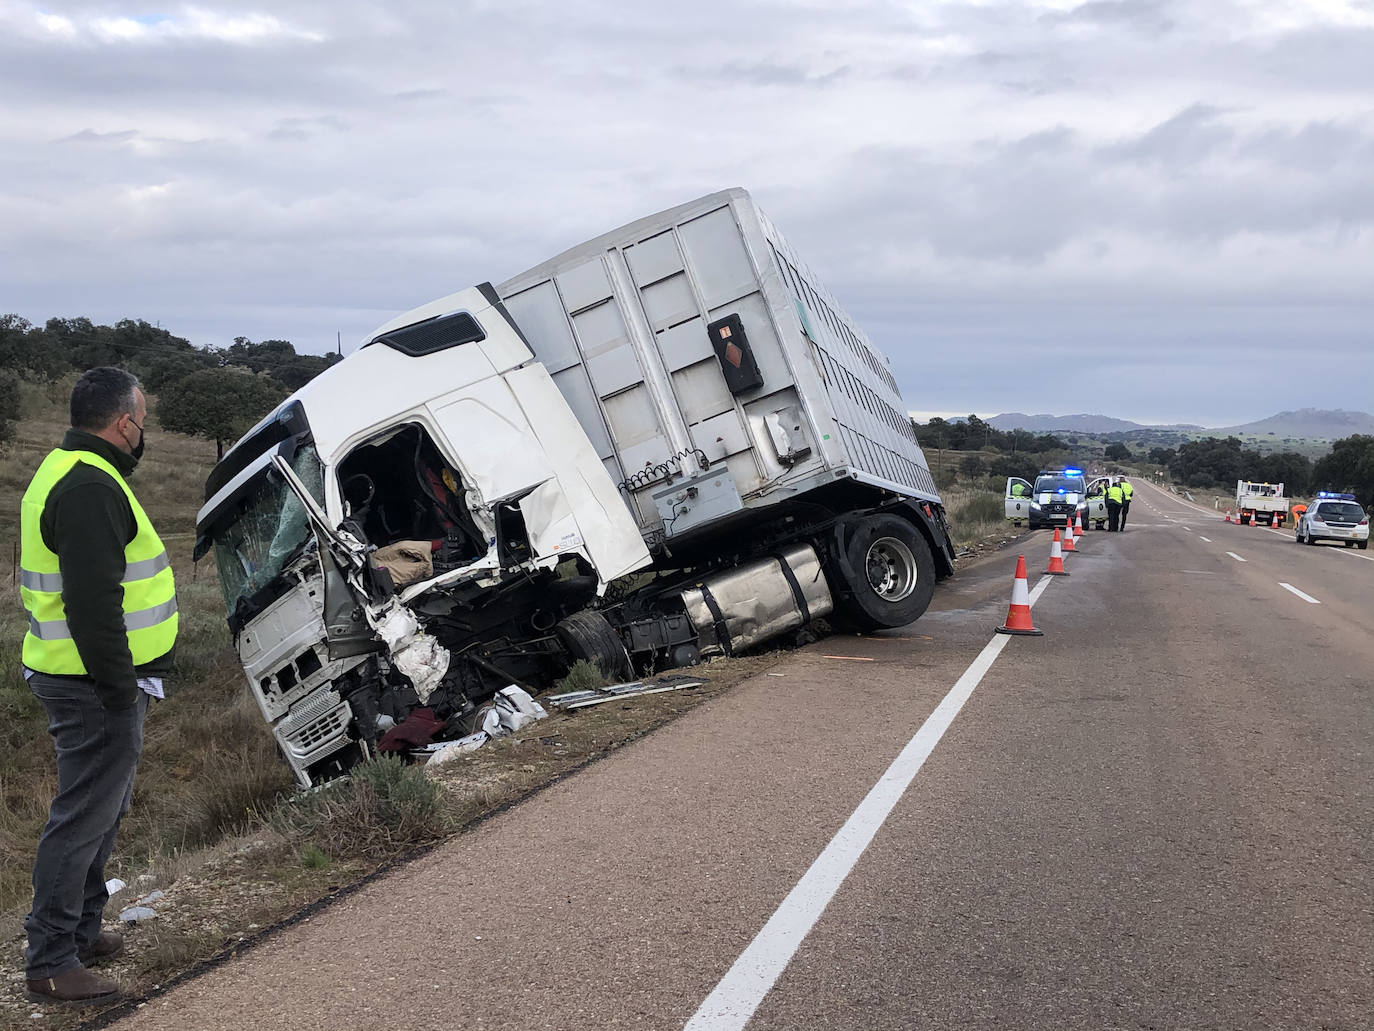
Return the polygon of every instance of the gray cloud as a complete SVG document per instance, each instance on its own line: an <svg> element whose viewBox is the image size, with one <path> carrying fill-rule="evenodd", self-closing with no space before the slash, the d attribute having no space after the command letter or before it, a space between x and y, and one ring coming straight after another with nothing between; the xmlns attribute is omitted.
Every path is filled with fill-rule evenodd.
<svg viewBox="0 0 1374 1031"><path fill-rule="evenodd" d="M1108 27L1119 27L1135 32L1163 33L1171 30L1175 24L1168 12L1172 4L1155 0L1091 0L1070 10L1046 14L1043 19L1050 24L1084 24Z"/></svg>
<svg viewBox="0 0 1374 1031"><path fill-rule="evenodd" d="M0 312L157 320L200 343L284 337L309 350L354 343L395 312L479 280L498 280L618 224L727 185L747 185L898 367L913 409L1003 409L1075 411L1105 391L1125 418L1164 409L1155 381L1180 383L1169 418L1221 423L1303 405L1370 407L1374 260L1374 112L1373 23L1291 6L1286 24L1245 3L1038 3L807 5L705 1L684 13L664 6L535 2L386 5L349 0L325 6L287 0L260 9L175 6L140 29L110 3L62 3L56 11L12 0L0 16L0 180ZM1314 359L1296 370L1288 357L1297 346ZM1073 401L1049 400L1062 383Z"/></svg>
<svg viewBox="0 0 1374 1031"><path fill-rule="evenodd" d="M137 131L132 129L100 133L88 128L58 140L59 143L118 143L126 141L137 136Z"/></svg>

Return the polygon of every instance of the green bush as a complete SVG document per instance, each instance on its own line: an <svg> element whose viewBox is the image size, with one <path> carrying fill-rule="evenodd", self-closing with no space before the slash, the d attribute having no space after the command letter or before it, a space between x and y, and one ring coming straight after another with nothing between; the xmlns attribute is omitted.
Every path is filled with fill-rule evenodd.
<svg viewBox="0 0 1374 1031"><path fill-rule="evenodd" d="M570 668L566 676L556 683L552 693L557 694L599 689L606 686L608 682L599 667L587 660L578 659Z"/></svg>
<svg viewBox="0 0 1374 1031"><path fill-rule="evenodd" d="M299 852L300 861L305 868L319 870L328 868L332 862L329 856L313 843L307 843Z"/></svg>
<svg viewBox="0 0 1374 1031"><path fill-rule="evenodd" d="M10 374L0 374L0 445L4 445L13 439L16 423L20 415L20 393L18 379Z"/></svg>

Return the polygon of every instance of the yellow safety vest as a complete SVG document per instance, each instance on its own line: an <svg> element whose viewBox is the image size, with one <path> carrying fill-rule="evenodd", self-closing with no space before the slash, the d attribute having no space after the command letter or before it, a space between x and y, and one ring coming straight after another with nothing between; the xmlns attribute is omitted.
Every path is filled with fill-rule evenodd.
<svg viewBox="0 0 1374 1031"><path fill-rule="evenodd" d="M1124 482L1120 485L1123 495L1123 501L1130 501L1133 495L1133 487L1128 483Z"/></svg>
<svg viewBox="0 0 1374 1031"><path fill-rule="evenodd" d="M1124 500L1124 493L1122 489L1119 485L1111 485L1106 492L1107 501L1119 504Z"/></svg>
<svg viewBox="0 0 1374 1031"><path fill-rule="evenodd" d="M21 500L21 596L29 617L29 627L22 644L22 661L30 670L55 675L86 675L86 669L68 627L62 596L62 580L58 556L45 545L39 523L50 492L79 461L108 473L127 495L136 521L136 533L125 549L125 573L122 581L124 622L134 666L142 665L166 654L174 645L179 623L173 574L167 553L145 512L123 478L109 462L93 452L56 449L45 458Z"/></svg>

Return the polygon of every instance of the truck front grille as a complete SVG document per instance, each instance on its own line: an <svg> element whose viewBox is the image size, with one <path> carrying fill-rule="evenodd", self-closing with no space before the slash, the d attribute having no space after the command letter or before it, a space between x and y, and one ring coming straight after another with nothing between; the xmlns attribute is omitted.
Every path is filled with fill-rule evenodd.
<svg viewBox="0 0 1374 1031"><path fill-rule="evenodd" d="M280 745L291 763L299 772L319 759L346 746L349 742L347 729L352 717L351 707L332 689L315 696L277 723L274 731Z"/></svg>

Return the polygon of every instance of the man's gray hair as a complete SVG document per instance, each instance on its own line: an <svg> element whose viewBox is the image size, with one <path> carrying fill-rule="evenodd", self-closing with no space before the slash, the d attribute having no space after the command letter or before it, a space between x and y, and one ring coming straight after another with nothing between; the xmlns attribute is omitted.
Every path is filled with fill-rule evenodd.
<svg viewBox="0 0 1374 1031"><path fill-rule="evenodd" d="M86 371L77 382L71 395L70 408L71 426L76 429L96 433L106 428L124 414L132 414L136 409L135 391L139 386L139 380L126 370L110 367L98 367Z"/></svg>

